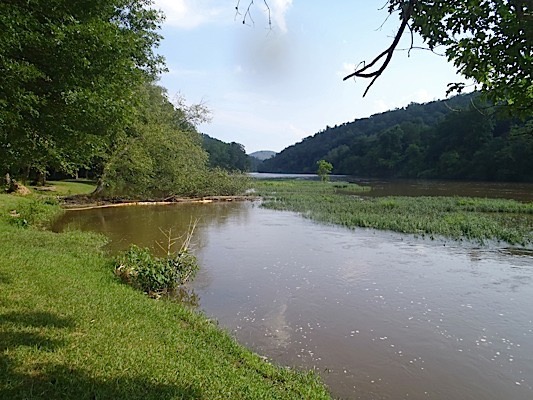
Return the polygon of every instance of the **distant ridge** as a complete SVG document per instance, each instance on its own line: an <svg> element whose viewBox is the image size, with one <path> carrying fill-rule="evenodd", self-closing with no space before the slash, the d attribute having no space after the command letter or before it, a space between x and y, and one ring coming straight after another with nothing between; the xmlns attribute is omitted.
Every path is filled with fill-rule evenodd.
<svg viewBox="0 0 533 400"><path fill-rule="evenodd" d="M271 158L276 155L276 152L272 151L264 150L260 151L257 151L249 154L249 156L253 157L259 160L263 161L267 159Z"/></svg>
<svg viewBox="0 0 533 400"><path fill-rule="evenodd" d="M284 173L315 173L318 160L325 160L333 164L333 173L360 177L497 181L533 181L533 119L523 121L511 119L480 97L478 93L474 92L423 104L412 103L405 107L389 111L326 128L288 147L257 165L257 172Z"/></svg>

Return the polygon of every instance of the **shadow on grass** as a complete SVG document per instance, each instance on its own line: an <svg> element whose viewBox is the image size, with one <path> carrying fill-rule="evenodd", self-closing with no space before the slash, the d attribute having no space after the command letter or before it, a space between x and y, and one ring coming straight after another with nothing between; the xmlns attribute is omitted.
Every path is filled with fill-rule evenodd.
<svg viewBox="0 0 533 400"><path fill-rule="evenodd" d="M13 312L0 315L0 399L149 399L201 399L203 394L192 385L184 387L156 382L146 377L121 377L120 371L110 376L91 376L90 372L72 368L67 365L37 362L30 359L40 352L53 352L66 344L62 341L49 337L53 330L73 328L75 324L73 320L45 312ZM17 352L23 347L28 347L31 351ZM24 357L28 357L29 361L25 362Z"/></svg>
<svg viewBox="0 0 533 400"><path fill-rule="evenodd" d="M8 276L0 272L0 284L8 284L12 282L11 278Z"/></svg>

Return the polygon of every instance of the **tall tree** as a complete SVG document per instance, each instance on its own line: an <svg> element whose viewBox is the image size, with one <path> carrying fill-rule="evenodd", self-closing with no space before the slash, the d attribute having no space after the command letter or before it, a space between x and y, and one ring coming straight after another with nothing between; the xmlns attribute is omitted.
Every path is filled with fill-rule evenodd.
<svg viewBox="0 0 533 400"><path fill-rule="evenodd" d="M325 182L329 180L329 175L332 171L334 166L330 163L324 160L319 160L317 163L317 174L320 178L322 182Z"/></svg>
<svg viewBox="0 0 533 400"><path fill-rule="evenodd" d="M153 53L160 39L157 31L163 16L151 8L152 0L85 0L81 1L59 0L3 0L0 4L0 170L16 174L33 169L43 175L48 167L69 172L88 164L93 155L102 150L125 125L131 114L136 101L135 90L144 81L155 76L162 68L162 58Z"/></svg>
<svg viewBox="0 0 533 400"><path fill-rule="evenodd" d="M176 107L169 102L164 89L153 84L145 84L138 89L137 95L140 100L132 115L132 123L128 125L128 132L119 136L105 155L102 163L103 169L97 194L114 195L167 197L174 195L195 195L200 190L207 172L208 154L201 148L201 138L185 110Z"/></svg>

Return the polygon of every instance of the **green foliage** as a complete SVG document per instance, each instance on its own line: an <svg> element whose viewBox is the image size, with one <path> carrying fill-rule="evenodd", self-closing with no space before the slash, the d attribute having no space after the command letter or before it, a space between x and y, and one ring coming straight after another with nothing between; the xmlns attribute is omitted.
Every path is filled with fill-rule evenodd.
<svg viewBox="0 0 533 400"><path fill-rule="evenodd" d="M209 155L209 164L210 168L219 168L231 171L237 170L242 172L250 170L251 163L250 158L245 152L244 148L241 144L233 142L231 143L227 143L211 137L205 134L202 135L203 141L202 145Z"/></svg>
<svg viewBox="0 0 533 400"><path fill-rule="evenodd" d="M330 175L333 169L333 165L330 163L324 160L320 160L318 161L317 162L317 174L323 182L328 181L329 179L329 173Z"/></svg>
<svg viewBox="0 0 533 400"><path fill-rule="evenodd" d="M473 0L469 1L459 0L439 1L420 0L411 2L414 6L410 20L413 31L418 32L432 50L443 46L448 59L464 77L472 79L480 85L482 90L495 102L506 105L507 111L518 116L531 116L533 108L533 84L531 78L533 67L533 36L532 9L530 0ZM398 12L403 19L404 0L389 0L389 12ZM461 90L465 85L456 83L450 88Z"/></svg>
<svg viewBox="0 0 533 400"><path fill-rule="evenodd" d="M2 215L3 219L9 221L10 224L20 227L29 227L44 228L48 226L58 214L60 209L59 210L58 202L55 198L43 196L44 197L37 197L21 198L16 207L9 210L4 210Z"/></svg>
<svg viewBox="0 0 533 400"><path fill-rule="evenodd" d="M458 197L394 197L378 198L355 196L357 185L349 185L350 191L319 182L288 180L290 181L256 181L257 192L266 198L262 205L268 208L298 212L307 217L323 222L337 224L348 227L364 227L408 233L433 238L438 235L458 240L467 239L482 242L486 240L495 240L526 245L533 243L533 232L531 228L533 220L533 203L522 203L511 200L462 198Z"/></svg>
<svg viewBox="0 0 533 400"><path fill-rule="evenodd" d="M115 272L122 280L136 288L148 293L154 293L171 290L183 284L188 280L194 277L199 268L196 257L186 248L182 249L174 255L162 258L153 256L148 249L143 249L133 245L125 253L118 258Z"/></svg>
<svg viewBox="0 0 533 400"><path fill-rule="evenodd" d="M149 8L151 0L100 0L93 2L76 2L64 0L31 0L26 1L4 1L0 3L0 68L2 75L0 82L0 171L26 177L31 170L43 175L48 168L71 173L84 166L88 167L94 157L103 152L123 129L132 112L136 86L153 77L161 70L162 59L153 53L161 37L156 33L162 18L159 13Z"/></svg>
<svg viewBox="0 0 533 400"><path fill-rule="evenodd" d="M287 148L273 158L263 162L261 167L263 172L277 172L308 173L313 172L318 160L327 158L335 167L334 173L375 177L461 179L495 181L531 181L533 177L533 120L521 121L510 119L484 109L484 103L479 103L474 95L456 97L448 101L432 102L424 105L412 104L404 109L391 111L328 129Z"/></svg>
<svg viewBox="0 0 533 400"><path fill-rule="evenodd" d="M135 118L128 133L118 140L112 152L105 162L102 180L104 185L101 194L106 196L153 197L168 197L173 195L192 196L197 190L198 184L207 173L207 153L201 148L199 135L194 127L188 124L181 110L174 107L167 99L163 88L153 85L146 85L138 89L138 96L141 101L136 110Z"/></svg>
<svg viewBox="0 0 533 400"><path fill-rule="evenodd" d="M197 195L202 196L218 196L216 195L224 196L241 195L252 186L250 177L244 173L235 172L231 173L225 170L216 168L209 171L205 174L203 186L199 188Z"/></svg>

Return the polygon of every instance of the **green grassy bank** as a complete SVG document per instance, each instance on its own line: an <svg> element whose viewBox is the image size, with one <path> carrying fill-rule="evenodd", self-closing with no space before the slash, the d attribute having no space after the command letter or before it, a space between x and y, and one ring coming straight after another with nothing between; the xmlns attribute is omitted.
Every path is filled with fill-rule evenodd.
<svg viewBox="0 0 533 400"><path fill-rule="evenodd" d="M51 199L44 206L41 201L0 194L0 398L5 399L315 399L329 398L327 391L314 374L297 372L272 365L236 343L232 338L203 316L175 302L153 300L118 281L114 276L111 260L99 250L106 240L100 236L76 231L57 234L35 227L59 210ZM22 224L21 219L33 211L35 215Z"/></svg>
<svg viewBox="0 0 533 400"><path fill-rule="evenodd" d="M341 183L327 183L297 180L275 180L267 181L259 180L254 183L258 194L266 199L263 204L267 208L299 212L306 217L322 222L337 224L348 227L364 227L408 233L432 238L442 236L458 240L466 239L482 242L489 240L503 241L512 244L530 245L533 241L533 203L522 203L512 200L454 197L387 197L377 198L360 196L364 188L353 184Z"/></svg>

